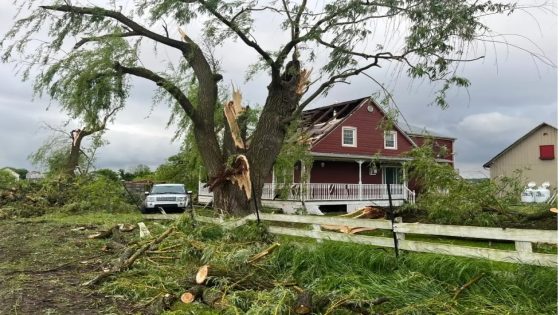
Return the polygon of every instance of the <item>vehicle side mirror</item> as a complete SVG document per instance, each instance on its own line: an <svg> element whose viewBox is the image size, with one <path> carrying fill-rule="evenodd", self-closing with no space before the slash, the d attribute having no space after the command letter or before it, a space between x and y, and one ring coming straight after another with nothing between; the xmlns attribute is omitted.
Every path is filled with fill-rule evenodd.
<svg viewBox="0 0 560 315"><path fill-rule="evenodd" d="M149 195L149 192L147 191L145 191L145 195Z"/></svg>
<svg viewBox="0 0 560 315"><path fill-rule="evenodd" d="M189 190L188 192L187 190L187 194L191 195L192 193L193 192Z"/></svg>

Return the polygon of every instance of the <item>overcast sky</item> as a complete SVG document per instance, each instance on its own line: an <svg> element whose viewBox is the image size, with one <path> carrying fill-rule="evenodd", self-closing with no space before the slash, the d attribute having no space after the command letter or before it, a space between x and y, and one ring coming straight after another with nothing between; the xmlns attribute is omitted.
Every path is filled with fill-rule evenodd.
<svg viewBox="0 0 560 315"><path fill-rule="evenodd" d="M455 138L456 166L466 177L480 177L488 174L481 166L518 138L540 123L545 121L557 127L557 69L543 65L521 50L500 45L479 48L478 55L485 55L485 59L468 63L461 67L461 74L470 79L472 85L467 89L453 90L449 95L450 108L443 110L429 104L434 98L435 89L426 82L413 82L404 75L395 76L393 67L388 66L369 72L371 76L386 83L393 93L395 101L409 124L428 129ZM170 112L166 104L152 105L154 85L143 80L132 80L134 87L125 110L119 113L106 135L110 143L98 151L96 166L100 168L129 168L141 163L153 168L165 161L167 157L177 152L180 144L172 141L173 129L164 129ZM22 83L15 73L11 64L0 64L0 167L9 166L35 169L26 158L50 136L51 132L41 127L44 122L54 125L61 125L67 119L54 103L49 107L49 99L32 99L31 82ZM508 37L508 41L534 51L540 50L557 65L558 30L557 15L534 9L531 14L517 13L507 17L494 18L488 23L497 33L522 35L527 38ZM228 43L216 50L216 55L222 62L224 82L239 85L248 104L263 104L266 97L266 76L262 75L249 82L244 81L246 65L257 56L238 42ZM370 95L380 90L369 78L362 76L353 79L350 85L337 86L324 98L318 99L311 105L314 107ZM273 48L279 33L268 22L259 24L254 35L262 46ZM10 1L0 1L0 34L4 34L14 21L15 10ZM163 63L167 54L148 57L150 63ZM186 29L198 29L200 25L189 25ZM533 47L529 39L539 47Z"/></svg>

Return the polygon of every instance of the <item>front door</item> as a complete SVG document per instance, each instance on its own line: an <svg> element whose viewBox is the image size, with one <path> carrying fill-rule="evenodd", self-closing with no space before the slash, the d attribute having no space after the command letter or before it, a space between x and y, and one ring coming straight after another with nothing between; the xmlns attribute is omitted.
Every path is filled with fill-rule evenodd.
<svg viewBox="0 0 560 315"><path fill-rule="evenodd" d="M402 182L402 169L399 167L387 167L383 168L383 183L386 184L386 183L393 184L401 184Z"/></svg>

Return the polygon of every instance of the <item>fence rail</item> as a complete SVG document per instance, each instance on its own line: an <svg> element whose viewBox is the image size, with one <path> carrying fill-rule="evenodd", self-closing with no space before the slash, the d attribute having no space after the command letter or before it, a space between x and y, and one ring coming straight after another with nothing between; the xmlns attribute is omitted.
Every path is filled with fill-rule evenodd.
<svg viewBox="0 0 560 315"><path fill-rule="evenodd" d="M388 220L353 219L332 217L295 215L269 214L259 214L262 221L311 224L314 229L273 226L268 227L269 232L275 234L363 244L394 248L394 240L389 237L346 234L321 230L321 225L332 225L352 227L365 227L392 231L397 233L399 250L440 254L485 259L506 262L557 267L557 255L532 252L532 243L540 243L557 244L557 231L548 230L495 228L411 223L402 223L397 221L393 224ZM417 234L443 236L473 239L510 241L515 243L515 250L502 250L487 248L456 245L432 242L406 240L406 234ZM221 224L226 229L237 227L248 221L256 221L256 215L250 215L238 220L228 221L218 218L212 218L196 216L197 220L209 223Z"/></svg>

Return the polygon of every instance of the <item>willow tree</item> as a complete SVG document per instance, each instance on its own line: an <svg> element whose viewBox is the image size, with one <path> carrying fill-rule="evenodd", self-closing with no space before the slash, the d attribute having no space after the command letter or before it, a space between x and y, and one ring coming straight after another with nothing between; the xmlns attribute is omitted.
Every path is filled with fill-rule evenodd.
<svg viewBox="0 0 560 315"><path fill-rule="evenodd" d="M3 40L3 61L9 61L17 54L25 54L24 76L38 72L35 88L37 92L47 92L70 112L82 107L103 109L107 101L118 102L125 98L130 76L151 81L185 112L192 124L198 150L211 177L222 174L235 155L243 154L248 158L253 188L258 204L265 179L270 172L282 145L291 121L298 118L305 107L334 86L379 67L399 62L409 77L426 79L437 83L436 103L445 108L445 92L452 86L467 86L470 82L455 74L457 64L465 61L472 42L490 33L482 18L489 15L510 13L516 5L462 0L348 0L317 2L283 0L267 1L170 0L100 1L98 7L85 0L16 0L29 15L16 21ZM247 66L247 73L259 73L268 77L267 94L259 120L246 146L237 147L230 133L216 134L214 114L218 95L218 84L226 73L220 73L213 57L203 47L215 47L229 41L252 50L257 54L253 64ZM253 204L235 185L226 181L214 191L215 206L236 214L248 213ZM140 57L152 52L154 48L178 52L167 54L175 66L160 69L147 67ZM275 47L264 47L257 38L255 26L279 20L277 31L273 34ZM196 105L188 95L186 79L197 82ZM235 63L239 57L232 52L222 59L223 64ZM201 34L195 35L193 25L203 25ZM118 88L101 89L110 81ZM141 41L155 44L148 49ZM187 31L174 32L177 26ZM79 96L80 102L68 101ZM307 76L312 68L311 78L307 82ZM76 81L82 84L60 84ZM40 42L32 40L43 35Z"/></svg>

